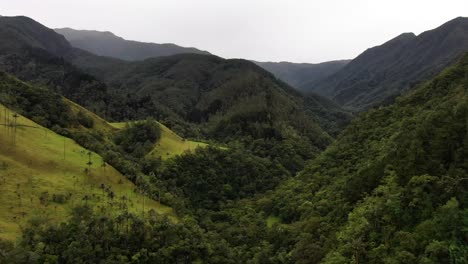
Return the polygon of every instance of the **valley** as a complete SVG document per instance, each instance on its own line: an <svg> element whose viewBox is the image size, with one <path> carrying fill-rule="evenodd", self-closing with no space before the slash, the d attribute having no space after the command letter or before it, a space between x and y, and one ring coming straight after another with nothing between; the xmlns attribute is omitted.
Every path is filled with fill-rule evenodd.
<svg viewBox="0 0 468 264"><path fill-rule="evenodd" d="M52 29L27 16L0 16L0 263L61 263L175 263L324 264L468 263L468 19L458 17L422 34L404 33L376 47L370 47L355 58L317 63L262 62L239 58L225 58L199 48L187 48L183 45L129 41L108 31L65 28Z"/></svg>

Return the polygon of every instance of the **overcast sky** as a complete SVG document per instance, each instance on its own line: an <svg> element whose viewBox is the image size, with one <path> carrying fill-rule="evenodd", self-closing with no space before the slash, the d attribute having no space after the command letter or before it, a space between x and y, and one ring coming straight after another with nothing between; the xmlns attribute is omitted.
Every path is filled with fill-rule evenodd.
<svg viewBox="0 0 468 264"><path fill-rule="evenodd" d="M51 28L64 27L109 31L127 39L149 42L164 43L175 43L179 45L196 47L226 58L242 58L266 61L319 62L331 60L354 58L367 48L380 44L404 32L413 32L417 34L436 27L449 20L459 16L468 16L468 0L323 0L319 1L307 0L156 0L0 0L0 15L23 15L28 16Z"/></svg>

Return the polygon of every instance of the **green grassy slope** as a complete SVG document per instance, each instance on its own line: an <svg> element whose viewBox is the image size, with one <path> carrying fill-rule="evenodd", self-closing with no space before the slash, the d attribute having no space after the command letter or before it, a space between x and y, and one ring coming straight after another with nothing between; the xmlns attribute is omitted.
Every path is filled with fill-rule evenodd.
<svg viewBox="0 0 468 264"><path fill-rule="evenodd" d="M163 124L159 123L161 130L161 138L156 144L154 148L148 155L155 157L161 157L162 159L166 159L174 156L179 155L187 151L193 150L199 147L203 147L207 145L206 143L192 141L184 139L171 130ZM124 121L119 123L110 123L110 125L117 129L122 129L127 125Z"/></svg>
<svg viewBox="0 0 468 264"><path fill-rule="evenodd" d="M106 214L112 214L127 207L130 212L141 214L152 209L161 214L172 214L172 210L135 192L135 186L111 166L102 167L102 158L95 153L91 154L91 164L89 176L85 172L88 160L88 151L80 146L70 139L63 137L20 115L16 123L32 127L19 126L16 130L16 138L12 127L0 126L0 202L0 238L15 239L20 234L21 226L34 216L46 217L58 221L64 220L70 212L73 205L82 204L94 204ZM0 123L4 123L5 113L11 117L13 113L8 109L0 105ZM101 184L108 186L115 196L111 200L109 193L100 188ZM54 202L53 195L60 201L63 194L64 203Z"/></svg>

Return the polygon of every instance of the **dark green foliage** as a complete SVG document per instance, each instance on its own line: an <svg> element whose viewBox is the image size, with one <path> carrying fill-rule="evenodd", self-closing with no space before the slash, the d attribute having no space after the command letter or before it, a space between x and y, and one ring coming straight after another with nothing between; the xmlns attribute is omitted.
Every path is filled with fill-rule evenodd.
<svg viewBox="0 0 468 264"><path fill-rule="evenodd" d="M274 214L295 226L300 237L292 251L295 261L301 263L317 263L321 258L324 263L447 263L465 263L468 259L467 238L466 234L468 173L467 153L468 131L468 102L467 91L468 55L459 64L441 73L437 78L404 97L398 99L395 105L364 113L348 127L335 143L316 159L297 177L284 184L271 196L272 206L264 207L267 214ZM313 262L308 256L311 252L316 252L317 259Z"/></svg>
<svg viewBox="0 0 468 264"><path fill-rule="evenodd" d="M0 50L0 70L1 70L13 75L23 81L26 81L36 85L44 87L56 92L81 105L87 106L87 108L104 116L107 114L106 105L110 99L107 96L107 90L106 86L95 78L82 72L62 58L56 57L47 51L41 49L19 45L15 51Z"/></svg>
<svg viewBox="0 0 468 264"><path fill-rule="evenodd" d="M167 190L174 194L186 198L192 207L200 209L218 210L226 203L231 200L237 200L257 195L273 189L277 185L284 179L288 178L289 174L285 169L267 159L260 158L238 149L230 150L224 150L212 147L196 148L195 152L181 155L174 158L165 163L162 169L157 176L166 186Z"/></svg>
<svg viewBox="0 0 468 264"><path fill-rule="evenodd" d="M70 108L66 105L61 96L43 89L31 86L21 82L14 78L0 71L0 103L12 108L29 117L34 121L44 126L49 127L56 125L60 127L68 127L73 126L76 121L73 119Z"/></svg>
<svg viewBox="0 0 468 264"><path fill-rule="evenodd" d="M75 207L69 221L58 226L50 225L43 221L37 220L32 222L29 228L25 229L22 242L22 247L34 253L28 253L38 259L27 263L174 263L191 263L195 261L208 261L216 246L212 246L207 234L199 228L189 219L176 223L153 212L144 219L126 212L116 216L97 215L90 207ZM6 250L11 251L13 247L6 244ZM24 255L29 252L16 249ZM220 252L216 252L221 260Z"/></svg>
<svg viewBox="0 0 468 264"><path fill-rule="evenodd" d="M104 63L91 56L78 58L73 61L89 72L102 76L115 93L127 93L134 102L128 107L138 109L142 117L159 113L157 117L166 125L183 135L196 138L201 137L226 143L238 140L247 147L263 140L268 141L262 148L251 148L252 153L265 157L282 157L277 160L285 163L291 155L295 161L285 166L292 172L299 171L305 160L313 157L331 142L331 137L320 126L324 124L329 132L336 133L345 125L350 117L336 105L326 99L316 96L304 97L262 69L250 62L242 60L225 60L217 57L191 54L185 54L130 63L127 67L115 67L116 63ZM286 147L292 140L303 146L302 150L288 149L288 158L280 152L274 152L263 147L280 145Z"/></svg>
<svg viewBox="0 0 468 264"><path fill-rule="evenodd" d="M153 149L154 145L161 135L161 130L159 124L155 121L149 118L148 120L129 123L129 124L125 129L121 131L116 134L114 139L115 143L119 146L126 152L136 157L141 158Z"/></svg>
<svg viewBox="0 0 468 264"><path fill-rule="evenodd" d="M0 263L16 264L39 263L40 256L34 252L26 250L21 247L15 247L14 243L10 241L0 239Z"/></svg>
<svg viewBox="0 0 468 264"><path fill-rule="evenodd" d="M82 125L87 128L93 128L94 124L94 120L90 117L80 110L77 114L77 121Z"/></svg>

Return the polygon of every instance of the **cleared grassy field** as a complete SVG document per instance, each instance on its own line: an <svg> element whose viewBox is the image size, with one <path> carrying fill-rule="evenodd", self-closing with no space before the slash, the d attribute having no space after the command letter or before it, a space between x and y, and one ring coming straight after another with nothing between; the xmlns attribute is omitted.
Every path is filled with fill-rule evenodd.
<svg viewBox="0 0 468 264"><path fill-rule="evenodd" d="M166 159L184 153L184 152L193 150L199 147L203 147L208 145L205 143L185 140L167 127L160 123L161 131L161 138L156 144L154 148L148 155L156 157L161 157L162 159ZM119 123L109 123L114 127L118 129L124 129L127 123L123 122Z"/></svg>
<svg viewBox="0 0 468 264"><path fill-rule="evenodd" d="M147 214L151 210L173 217L172 209L162 205L138 193L134 184L109 165L103 167L103 160L98 154L90 152L77 144L72 140L61 136L41 126L22 116L18 116L16 130L12 127L0 125L0 238L15 239L20 235L21 228L30 218L39 216L44 217L56 222L63 221L70 213L73 206L79 204L93 204L104 214L113 214L126 210L140 215ZM12 120L13 113L0 104L0 124L4 123L5 109L7 114ZM109 126L101 128L113 129ZM98 126L108 126L103 123ZM87 164L90 158L92 164ZM90 169L88 174L85 169Z"/></svg>

